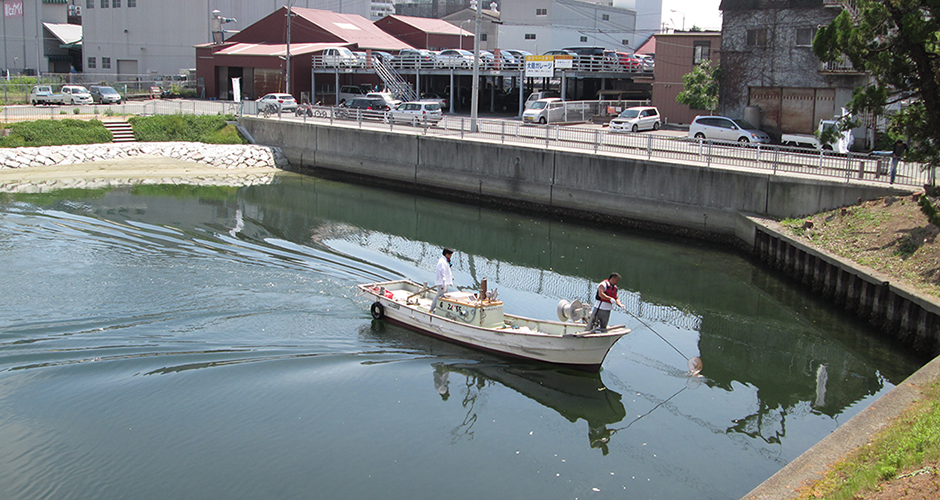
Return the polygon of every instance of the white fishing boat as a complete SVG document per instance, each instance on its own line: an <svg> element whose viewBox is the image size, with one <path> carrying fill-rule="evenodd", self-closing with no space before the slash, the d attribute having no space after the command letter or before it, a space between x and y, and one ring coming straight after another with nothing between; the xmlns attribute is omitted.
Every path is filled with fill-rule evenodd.
<svg viewBox="0 0 940 500"><path fill-rule="evenodd" d="M407 280L398 280L357 285L361 292L375 299L371 307L372 316L377 319L383 319L428 335L483 350L514 357L568 366L589 371L597 371L615 342L631 331L623 325L611 326L604 330L590 330L586 323L578 322L584 311L578 302L568 303L563 300L559 307L559 317L569 317L576 322L537 320L504 313L503 304L493 292L486 289L486 280L482 281L479 293L460 291L449 292L439 299L434 312L429 312L436 292L433 288Z"/></svg>

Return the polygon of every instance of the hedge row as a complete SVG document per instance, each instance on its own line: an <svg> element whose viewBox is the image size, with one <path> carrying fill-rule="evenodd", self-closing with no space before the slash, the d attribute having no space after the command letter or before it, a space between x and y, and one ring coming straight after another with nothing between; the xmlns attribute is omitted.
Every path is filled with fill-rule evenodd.
<svg viewBox="0 0 940 500"><path fill-rule="evenodd" d="M165 142L170 141L199 142L211 144L243 144L247 143L235 127L225 122L235 120L233 116L209 115L183 115L177 114L129 118L136 140L144 142ZM59 120L40 120L12 123L5 126L10 132L5 136L0 136L0 147L49 146L104 143L112 141L112 135L99 120L88 120L63 119Z"/></svg>
<svg viewBox="0 0 940 500"><path fill-rule="evenodd" d="M137 141L150 142L180 141L191 142L198 142L214 144L243 144L248 142L237 132L235 127L226 123L235 119L232 115L189 115L176 114L172 115L159 115L144 117L131 117L128 121L132 127Z"/></svg>
<svg viewBox="0 0 940 500"><path fill-rule="evenodd" d="M4 128L10 131L7 136L0 137L0 147L21 147L28 146L32 147L104 143L112 141L112 135L104 126L101 121L95 120L88 121L71 119L64 119L60 120L40 120L7 124Z"/></svg>

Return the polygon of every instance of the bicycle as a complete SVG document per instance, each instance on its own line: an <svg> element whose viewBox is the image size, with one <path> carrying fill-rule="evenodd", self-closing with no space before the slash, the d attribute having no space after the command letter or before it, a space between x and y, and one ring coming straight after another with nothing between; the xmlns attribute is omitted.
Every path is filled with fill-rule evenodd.
<svg viewBox="0 0 940 500"><path fill-rule="evenodd" d="M272 103L267 103L259 109L259 113L262 117L267 118L274 114L278 114L279 110L278 111L278 106Z"/></svg>

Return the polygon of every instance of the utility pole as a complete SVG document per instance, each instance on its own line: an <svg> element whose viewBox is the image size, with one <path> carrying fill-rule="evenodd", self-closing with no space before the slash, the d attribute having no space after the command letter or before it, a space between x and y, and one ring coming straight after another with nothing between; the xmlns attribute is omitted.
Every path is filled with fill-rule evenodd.
<svg viewBox="0 0 940 500"><path fill-rule="evenodd" d="M286 51L286 74L285 93L290 94L290 77L291 73L290 68L291 61L290 52L291 34L292 14L291 10L292 6L289 2L287 8Z"/></svg>
<svg viewBox="0 0 940 500"><path fill-rule="evenodd" d="M474 133L478 132L478 128L477 121L478 117L479 95L479 80L480 52L479 41L481 30L481 5L479 0L471 0L470 7L474 11L475 21L474 56L474 62L472 75L471 118L470 131Z"/></svg>

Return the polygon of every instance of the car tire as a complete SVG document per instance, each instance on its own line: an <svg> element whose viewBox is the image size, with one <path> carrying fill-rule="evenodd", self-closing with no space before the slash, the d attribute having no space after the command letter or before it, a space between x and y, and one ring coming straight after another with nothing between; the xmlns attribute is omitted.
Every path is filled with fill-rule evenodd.
<svg viewBox="0 0 940 500"><path fill-rule="evenodd" d="M699 132L694 135L695 140L696 139L698 139L702 140L706 139L706 137L703 132Z"/></svg>
<svg viewBox="0 0 940 500"><path fill-rule="evenodd" d="M738 142L742 144L746 144L750 142L748 138L746 137L740 137L738 140Z"/></svg>
<svg viewBox="0 0 940 500"><path fill-rule="evenodd" d="M377 320L384 318L385 314L384 307L380 302L374 302L370 308L372 317Z"/></svg>
<svg viewBox="0 0 940 500"><path fill-rule="evenodd" d="M546 118L544 117L540 117L539 119L539 123L542 124L546 124L547 122Z"/></svg>
<svg viewBox="0 0 940 500"><path fill-rule="evenodd" d="M654 131L659 130L661 125L660 122L656 121L658 122L654 122L653 127L653 129Z"/></svg>
<svg viewBox="0 0 940 500"><path fill-rule="evenodd" d="M637 133L639 131L638 124L633 124L631 130L633 133Z"/></svg>

